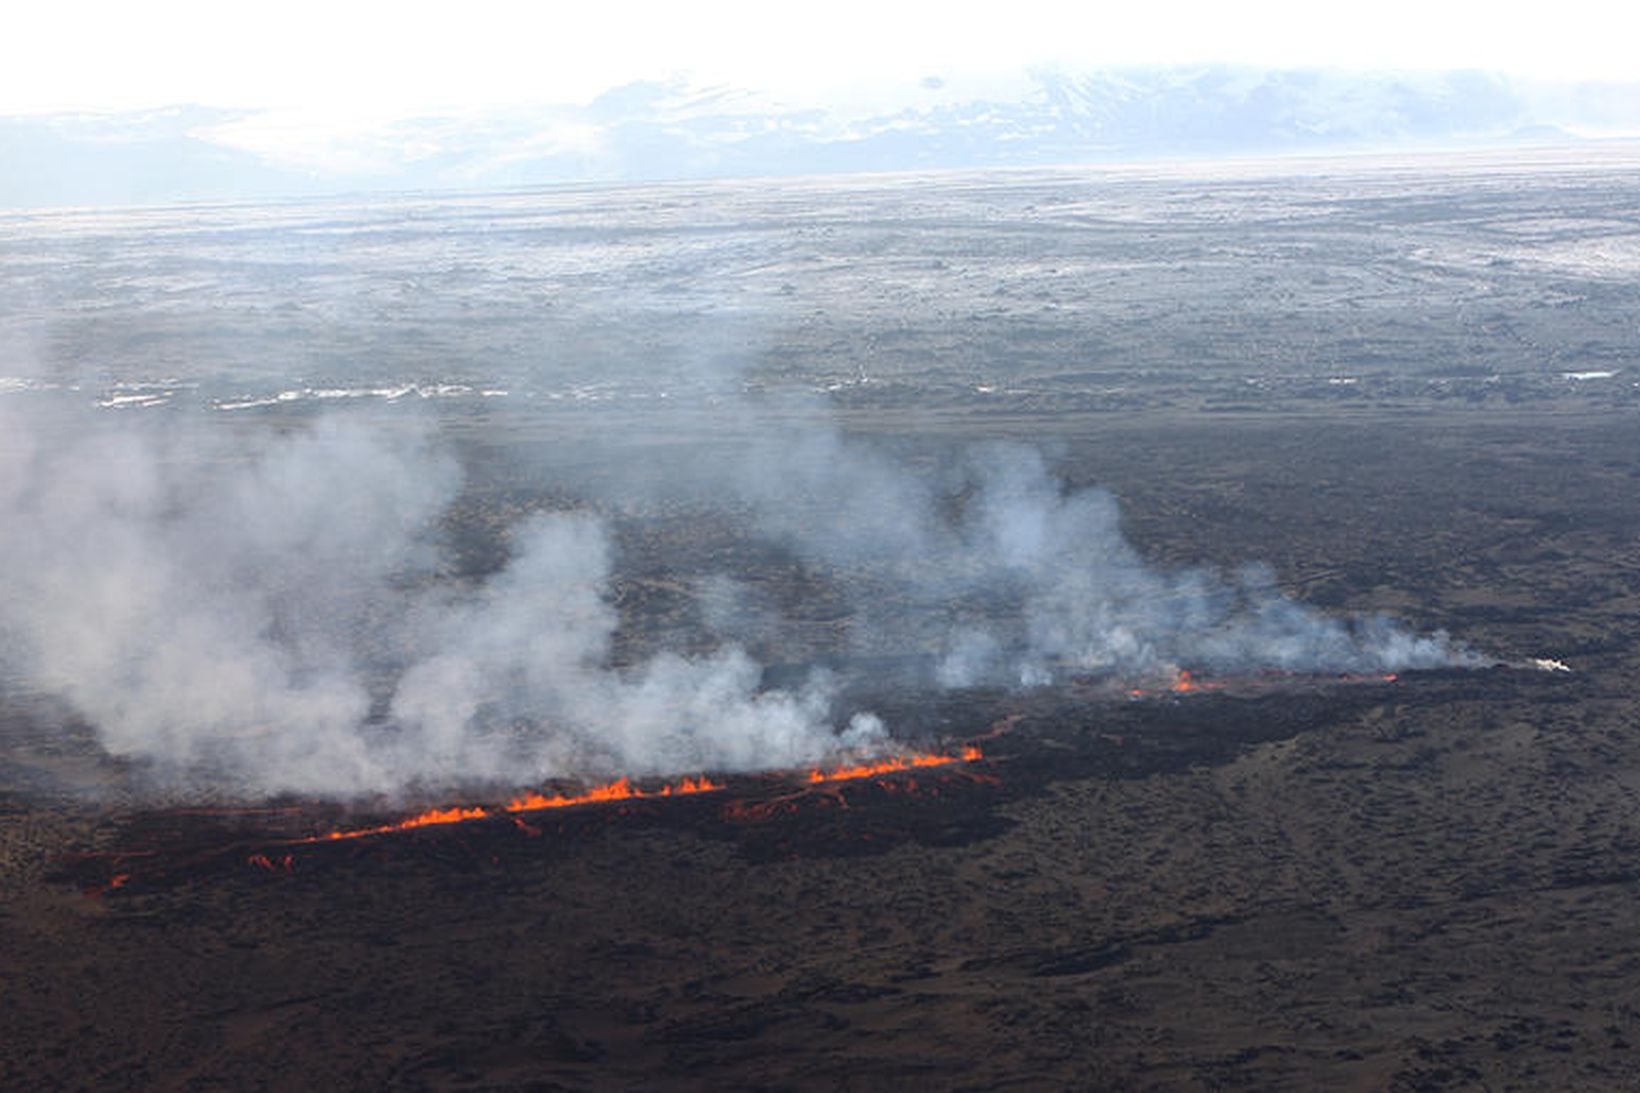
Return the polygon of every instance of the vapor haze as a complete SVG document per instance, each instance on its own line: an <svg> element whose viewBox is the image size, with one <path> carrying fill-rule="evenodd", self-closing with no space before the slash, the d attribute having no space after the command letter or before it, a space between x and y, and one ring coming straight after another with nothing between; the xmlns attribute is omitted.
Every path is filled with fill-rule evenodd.
<svg viewBox="0 0 1640 1093"><path fill-rule="evenodd" d="M616 615L605 599L610 568L608 539L596 519L571 513L539 516L514 531L510 563L480 587L462 590L436 580L432 526L460 489L460 472L447 456L363 419L335 417L237 454L206 433L89 421L82 439L59 447L44 443L21 413L0 411L8 444L0 472L0 563L9 578L0 589L0 634L10 675L66 700L92 723L110 752L222 777L248 789L343 795L465 783L794 765L881 744L881 725L861 714L834 731L823 677L796 692L758 692L759 668L732 646L701 660L666 655L627 672L607 664ZM390 671L387 720L373 716L372 674Z"/></svg>
<svg viewBox="0 0 1640 1093"><path fill-rule="evenodd" d="M1383 616L1333 618L1282 595L1268 569L1250 563L1230 575L1195 569L1165 571L1147 564L1124 538L1116 499L1104 489L1068 490L1037 449L1017 444L981 444L952 465L915 470L883 450L846 439L819 404L784 402L775 410L748 398L722 411L740 435L736 446L698 454L674 474L646 478L651 490L681 492L705 478L715 493L750 508L754 527L822 570L850 574L854 625L861 653L923 648L935 656L932 681L949 686L1049 684L1074 673L1139 678L1191 667L1217 671L1380 672L1464 663L1471 657L1442 634L1416 636ZM725 635L741 639L770 629L767 605L751 605L743 621L725 607L736 589L721 582L711 586L711 618ZM944 622L930 636L930 618Z"/></svg>
<svg viewBox="0 0 1640 1093"><path fill-rule="evenodd" d="M1036 65L974 78L913 72L866 90L793 98L760 85L692 79L664 71L607 85L583 97L455 107L347 110L328 100L285 109L180 98L164 108L8 117L0 106L0 146L8 149L8 171L0 175L0 206L112 205L365 191L468 190L554 184L1092 164L1255 156L1570 146L1578 159L1616 154L1605 138L1640 135L1640 87L1627 70L1602 82L1585 69L1574 79L1545 80L1468 67L1418 71L1222 64Z"/></svg>
<svg viewBox="0 0 1640 1093"><path fill-rule="evenodd" d="M437 523L462 490L462 469L425 431L356 414L330 416L282 435L233 440L170 416L163 429L91 414L63 442L0 403L0 521L0 642L12 680L63 698L91 724L110 753L146 761L168 777L202 779L230 792L350 795L502 782L788 767L889 746L888 731L869 711L842 707L834 680L820 669L790 689L764 689L761 667L741 648L735 574L708 581L702 616L721 630L717 651L692 657L670 650L618 667L611 653L619 618L609 593L618 562L608 527L587 511L536 512L508 530L508 561L484 579L454 580L438 551ZM1384 618L1333 619L1282 596L1267 573L1164 572L1148 567L1121 535L1115 501L1101 490L1067 491L1033 449L985 447L943 471L918 470L846 439L820 414L777 424L751 403L729 408L746 439L648 484L662 495L689 489L752 513L751 530L848 581L859 577L856 630L928 654L927 686L1042 685L1076 673L1139 679L1180 666L1219 670L1382 671L1468 662L1470 656L1441 635L1417 636Z"/></svg>

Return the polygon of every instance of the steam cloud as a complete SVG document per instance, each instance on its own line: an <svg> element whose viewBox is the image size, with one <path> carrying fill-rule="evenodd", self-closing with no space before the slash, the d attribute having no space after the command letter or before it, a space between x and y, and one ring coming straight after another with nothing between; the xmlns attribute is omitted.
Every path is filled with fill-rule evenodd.
<svg viewBox="0 0 1640 1093"><path fill-rule="evenodd" d="M935 646L939 652L928 682L950 687L1044 685L1068 673L1151 678L1185 666L1217 671L1380 672L1482 663L1443 633L1416 635L1383 614L1335 619L1281 594L1269 569L1252 563L1229 575L1201 570L1161 571L1147 564L1125 539L1115 497L1100 489L1067 490L1035 448L1012 444L983 444L954 466L918 474L878 450L849 440L814 405L786 404L778 416L744 399L731 412L752 439L691 462L683 478L650 478L648 489L676 495L703 478L751 509L756 526L814 565L848 569L862 593L853 603L857 633L877 651ZM769 627L767 606L748 601L739 617L731 608L735 586L718 579L705 587L710 619L724 635L739 638ZM931 615L948 620L932 637L922 623Z"/></svg>
<svg viewBox="0 0 1640 1093"><path fill-rule="evenodd" d="M954 636L939 670L946 683L966 683L1002 671L1025 684L1044 683L1063 670L1152 673L1186 665L1236 673L1257 670L1378 672L1449 665L1470 659L1443 634L1419 637L1380 614L1344 620L1327 617L1282 595L1268 569L1251 564L1229 578L1202 571L1160 572L1148 567L1121 535L1116 500L1101 489L1067 493L1052 478L1037 451L1000 449L973 470L978 488L958 550L961 570L983 574L987 583L1011 582L1023 607L1022 651L1009 659L988 632L969 630Z"/></svg>
<svg viewBox="0 0 1640 1093"><path fill-rule="evenodd" d="M701 614L729 640L708 656L662 654L634 667L613 668L612 537L597 518L577 511L534 515L512 529L508 564L476 586L443 578L432 529L463 488L461 467L426 438L361 417L329 417L299 431L252 440L88 421L72 441L48 440L19 412L0 406L0 669L68 702L95 726L109 751L228 780L236 791L350 795L465 783L792 766L886 744L885 727L871 714L840 710L836 684L822 671L792 689L763 689L761 668L735 641L737 625L770 612L737 610L738 586L727 576L708 584ZM988 447L947 472L920 475L817 424L776 441L769 433L686 472L754 512L759 530L819 564L855 567L867 586L953 621L938 641L930 683L1037 685L1068 671L1140 676L1180 664L1220 669L1391 670L1469 661L1444 635L1418 636L1381 617L1335 620L1283 597L1268 574L1162 573L1147 567L1121 536L1114 499L1100 491L1066 492L1033 450ZM863 599L860 628L888 641L910 640L902 615Z"/></svg>
<svg viewBox="0 0 1640 1093"><path fill-rule="evenodd" d="M870 714L857 714L839 731L829 723L831 696L823 674L798 691L759 692L760 668L733 646L698 660L666 655L626 673L607 666L616 615L603 597L610 573L609 543L597 520L576 514L540 515L518 530L508 566L476 591L452 591L437 583L427 531L460 490L461 474L448 456L363 421L334 418L239 454L199 437L93 426L86 439L57 448L40 440L20 413L0 415L8 445L0 464L0 567L0 645L9 673L66 699L95 725L111 752L228 774L253 791L349 794L497 779L520 782L557 776L742 769L810 763L839 751L879 747L884 729ZM402 669L392 688L386 718L374 717L370 675L385 662Z"/></svg>

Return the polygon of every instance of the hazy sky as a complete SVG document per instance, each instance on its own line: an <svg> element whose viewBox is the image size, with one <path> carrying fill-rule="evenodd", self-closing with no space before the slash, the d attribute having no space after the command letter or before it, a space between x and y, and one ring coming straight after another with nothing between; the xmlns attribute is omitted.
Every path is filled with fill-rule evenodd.
<svg viewBox="0 0 1640 1093"><path fill-rule="evenodd" d="M802 5L726 1L549 3L292 0L254 5L201 0L58 0L12 6L0 37L0 113L139 108L186 102L225 106L298 106L370 111L585 100L602 90L637 79L684 75L806 99L845 94L850 85L994 73L1031 65L1223 61L1259 64L1413 68L1483 67L1532 76L1640 80L1640 17L1613 0L1572 0L1504 6L1467 0L1391 0L1335 7L1283 0L1081 3L1016 0L980 5L842 0Z"/></svg>

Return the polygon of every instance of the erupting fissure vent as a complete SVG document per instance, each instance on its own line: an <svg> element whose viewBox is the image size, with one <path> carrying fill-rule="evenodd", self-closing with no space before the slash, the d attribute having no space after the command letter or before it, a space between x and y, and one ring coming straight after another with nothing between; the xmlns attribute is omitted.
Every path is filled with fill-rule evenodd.
<svg viewBox="0 0 1640 1093"><path fill-rule="evenodd" d="M898 756L829 770L818 768L810 771L807 780L811 783L819 783L850 780L922 768L944 766L956 763L974 762L983 758L983 754L978 747L970 745L963 748L959 753L946 755L920 755Z"/></svg>
<svg viewBox="0 0 1640 1093"><path fill-rule="evenodd" d="M648 790L638 787L628 777L595 786L578 794L551 794L529 793L518 796L500 808L458 807L430 810L396 822L355 829L343 829L302 839L296 843L317 843L363 838L428 827L455 824L498 816L634 800L659 799L717 792L727 788L703 774ZM811 769L806 776L807 783L840 782L932 767L974 762L984 758L980 748L970 745L953 754L907 754L836 767Z"/></svg>
<svg viewBox="0 0 1640 1093"><path fill-rule="evenodd" d="M260 872L286 874L297 871L306 856L326 846L337 846L423 830L503 820L534 837L543 831L525 820L528 815L578 809L589 819L599 806L705 796L731 790L730 784L702 774L646 788L625 777L576 792L525 792L500 805L455 806L433 809L390 822L292 836L265 829L260 835L227 837L219 830L203 844L198 835L169 834L166 846L77 855L72 858L89 894L99 897L134 884L141 888L188 876L218 871L234 861ZM949 753L911 753L848 764L735 779L736 791L766 797L774 786L781 800L806 793L811 787L831 793L851 780L892 779L901 773L973 763L984 758L980 748L970 745ZM170 817L201 815L225 818L276 814L267 809L181 810ZM743 819L733 800L722 808L720 819ZM300 814L301 810L279 809L277 815Z"/></svg>

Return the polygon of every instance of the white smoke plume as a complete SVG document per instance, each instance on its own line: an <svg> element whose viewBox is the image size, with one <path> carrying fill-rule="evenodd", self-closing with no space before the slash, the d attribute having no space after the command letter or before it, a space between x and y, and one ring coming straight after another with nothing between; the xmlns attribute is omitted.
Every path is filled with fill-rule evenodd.
<svg viewBox="0 0 1640 1093"><path fill-rule="evenodd" d="M434 581L427 532L461 486L456 465L425 443L361 422L333 418L236 454L196 434L90 426L81 440L46 443L20 413L4 412L0 481L0 664L30 686L62 696L94 725L109 751L232 780L241 790L347 795L477 782L795 765L882 744L882 725L863 713L834 731L827 682L820 675L799 692L759 692L759 668L732 646L704 660L667 656L624 673L607 665L616 616L603 597L611 570L607 538L595 519L568 514L539 517L517 532L512 563L475 592L452 592ZM380 656L402 661L386 719L373 718L370 668Z"/></svg>
<svg viewBox="0 0 1640 1093"><path fill-rule="evenodd" d="M373 595L392 572L412 562L417 542L403 530L423 525L447 501L458 479L449 463L359 428L328 424L238 456L200 440L152 430L90 428L81 440L47 445L18 412L0 423L11 440L0 476L5 532L0 538L0 627L9 666L36 687L62 695L96 726L110 752L176 762L227 766L270 788L324 788L369 785L376 763L357 731L371 705L349 640L378 608Z"/></svg>
<svg viewBox="0 0 1640 1093"><path fill-rule="evenodd" d="M615 561L610 531L596 517L572 510L531 516L511 530L507 565L478 583L443 574L434 529L464 486L458 463L400 416L388 425L363 416L333 417L275 436L215 436L171 415L164 429L111 424L107 414L46 437L23 413L0 407L0 673L65 699L96 728L109 751L210 778L235 792L353 795L487 783L786 767L887 746L886 728L872 715L841 709L835 682L820 670L790 689L765 689L760 666L730 639L706 656L663 652L639 664L615 667L612 651L619 618L608 597ZM1474 662L1444 635L1416 636L1385 617L1334 619L1283 596L1268 573L1161 572L1145 564L1121 534L1115 501L1103 491L1066 492L1035 450L989 446L940 471L915 471L817 421L794 429L761 429L751 413L744 442L661 473L651 487L716 495L751 512L757 532L862 583L856 627L930 656L929 684L1036 686L1073 672L1136 677L1178 666L1223 670L1386 671ZM733 640L735 580L706 580L702 614ZM929 641L926 615L946 622Z"/></svg>
<svg viewBox="0 0 1640 1093"><path fill-rule="evenodd" d="M1023 632L1006 644L988 636L958 635L939 669L949 683L1005 674L1022 683L1046 682L1062 671L1097 671L1133 676L1187 667L1225 671L1381 672L1472 663L1475 658L1441 633L1417 636L1381 614L1338 620L1281 594L1270 571L1252 564L1230 577L1199 570L1168 572L1149 567L1122 536L1115 498L1099 489L1065 492L1034 449L1000 447L987 449L971 471L976 493L950 546L962 559L957 568L1015 584L1022 604Z"/></svg>
<svg viewBox="0 0 1640 1093"><path fill-rule="evenodd" d="M1138 680L1186 668L1216 671L1382 672L1484 663L1444 633L1419 635L1383 615L1335 618L1282 594L1268 569L1252 563L1229 575L1195 568L1168 572L1148 564L1124 538L1116 498L1102 489L1068 490L1037 449L1014 444L982 444L952 464L916 472L867 443L848 440L823 412L786 402L773 410L744 399L733 407L734 424L749 438L744 447L705 452L688 464L687 474L751 509L753 526L819 567L842 572L863 591L854 601L855 629L874 651L931 647L936 655L927 681L944 686L1043 685L1068 675L1099 673ZM711 621L728 637L749 636L722 603L729 586L721 579L706 586L713 594ZM665 477L650 488L683 489ZM948 620L930 636L928 618Z"/></svg>
<svg viewBox="0 0 1640 1093"><path fill-rule="evenodd" d="M603 596L611 575L609 540L600 523L582 515L554 514L535 517L517 533L513 560L470 599L451 605L431 635L436 652L413 665L402 677L392 703L393 718L418 745L419 767L435 778L507 778L519 771L651 774L698 770L743 770L808 764L840 750L868 749L882 741L882 725L868 714L856 714L840 734L828 725L832 695L823 674L799 691L758 691L762 670L735 646L696 660L666 653L628 672L608 668L616 615ZM522 724L539 725L537 732L508 732Z"/></svg>

